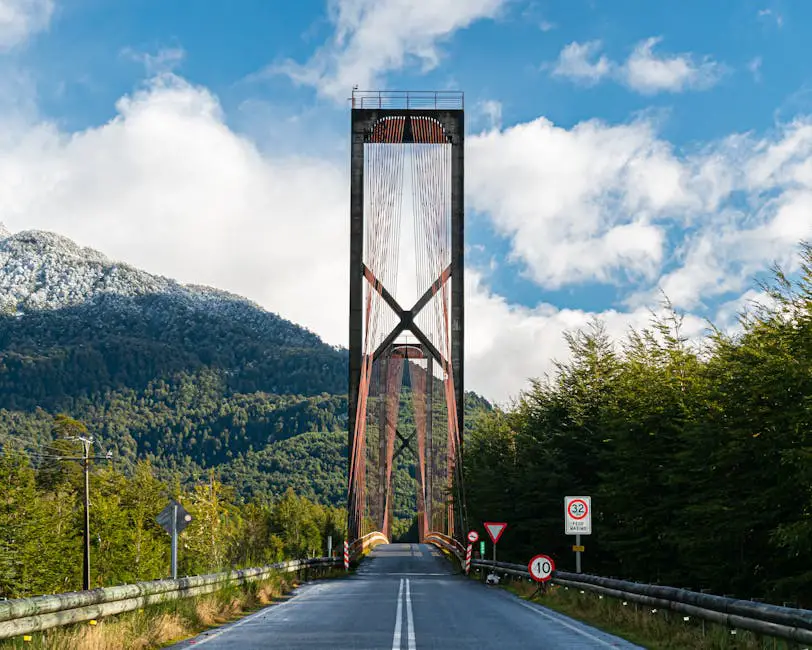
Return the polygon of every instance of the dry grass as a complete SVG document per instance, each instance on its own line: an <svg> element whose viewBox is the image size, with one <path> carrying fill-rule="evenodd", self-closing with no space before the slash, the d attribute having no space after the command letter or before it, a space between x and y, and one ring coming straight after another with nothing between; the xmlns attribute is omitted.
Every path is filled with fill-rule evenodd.
<svg viewBox="0 0 812 650"><path fill-rule="evenodd" d="M204 596L195 603L195 613L198 620L201 624L207 627L213 626L223 621L221 617L221 610L215 596Z"/></svg>
<svg viewBox="0 0 812 650"><path fill-rule="evenodd" d="M553 586L543 596L537 595L532 600L559 612L626 639L651 650L782 650L793 647L780 640L769 638L763 638L744 630L732 631L723 627L689 617L687 621L682 614L665 610L658 610L629 602L624 605L623 601L573 589ZM507 585L508 589L524 598L530 598L536 586L525 582L515 582Z"/></svg>
<svg viewBox="0 0 812 650"><path fill-rule="evenodd" d="M30 642L26 642L20 637L0 642L0 650L151 650L186 638L206 629L235 619L257 608L272 603L299 584L293 575L274 575L268 579L239 586L231 586L207 595L150 606L144 609L106 618L93 625L86 623L50 630L34 635Z"/></svg>

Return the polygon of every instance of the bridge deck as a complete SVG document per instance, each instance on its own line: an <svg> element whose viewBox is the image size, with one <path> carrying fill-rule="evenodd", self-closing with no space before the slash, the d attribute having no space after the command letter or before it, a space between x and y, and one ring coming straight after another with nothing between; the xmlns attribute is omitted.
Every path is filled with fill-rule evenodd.
<svg viewBox="0 0 812 650"><path fill-rule="evenodd" d="M632 644L517 598L506 592L452 574L450 565L433 546L413 544L391 544L376 547L353 576L344 579L317 581L299 588L294 597L284 603L270 606L246 618L175 646L179 648L206 646L206 650L285 648L321 649L328 648L376 649L471 648L502 650L533 648L566 649L637 648Z"/></svg>

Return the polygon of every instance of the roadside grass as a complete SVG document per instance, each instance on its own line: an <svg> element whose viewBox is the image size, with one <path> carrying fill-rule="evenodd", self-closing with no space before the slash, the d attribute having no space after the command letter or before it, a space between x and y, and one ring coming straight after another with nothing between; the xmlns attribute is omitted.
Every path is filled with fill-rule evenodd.
<svg viewBox="0 0 812 650"><path fill-rule="evenodd" d="M524 581L515 580L504 585L506 589L525 599L532 601L609 633L651 650L787 650L798 647L781 640L760 636L745 630L731 630L721 626L690 617L686 621L684 616L676 612L648 607L575 589L558 586L550 586L544 595L537 594L531 598L537 586Z"/></svg>
<svg viewBox="0 0 812 650"><path fill-rule="evenodd" d="M147 606L143 609L107 617L94 623L86 622L30 634L32 640L26 641L23 636L0 641L0 650L148 650L167 646L228 622L236 620L260 608L280 600L299 584L295 574L276 574L264 580L238 585L230 585L210 594ZM318 579L343 577L346 573L342 570L332 569L319 574Z"/></svg>

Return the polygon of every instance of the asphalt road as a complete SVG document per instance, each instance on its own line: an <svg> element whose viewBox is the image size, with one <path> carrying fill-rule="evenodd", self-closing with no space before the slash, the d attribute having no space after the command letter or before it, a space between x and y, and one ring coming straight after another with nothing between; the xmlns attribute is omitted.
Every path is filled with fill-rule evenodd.
<svg viewBox="0 0 812 650"><path fill-rule="evenodd" d="M429 545L392 544L377 547L361 565L355 575L343 579L314 581L297 589L294 596L283 603L272 605L238 621L172 646L176 649L204 646L206 650L297 649L373 649L412 650L434 648L448 650L474 648L484 650L506 650L531 648L565 650L639 647L546 609L522 600L500 589L452 574L450 563Z"/></svg>

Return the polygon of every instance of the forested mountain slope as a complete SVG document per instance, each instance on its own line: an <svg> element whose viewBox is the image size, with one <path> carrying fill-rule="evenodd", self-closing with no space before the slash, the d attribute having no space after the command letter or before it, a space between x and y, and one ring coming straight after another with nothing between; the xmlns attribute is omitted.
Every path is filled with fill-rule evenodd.
<svg viewBox="0 0 812 650"><path fill-rule="evenodd" d="M0 227L0 443L13 436L35 457L51 441L53 416L63 411L85 423L106 451L111 450L118 466L127 471L140 459L150 460L160 478L192 481L208 468L221 468L246 497L281 494L288 485L315 499L339 505L346 495L347 351L327 345L316 335L243 298L207 287L188 286L121 264L51 232L27 231L12 235ZM475 411L489 405L471 394L468 405ZM402 467L399 482L408 484L408 471ZM289 440L304 433L311 434L299 440Z"/></svg>

